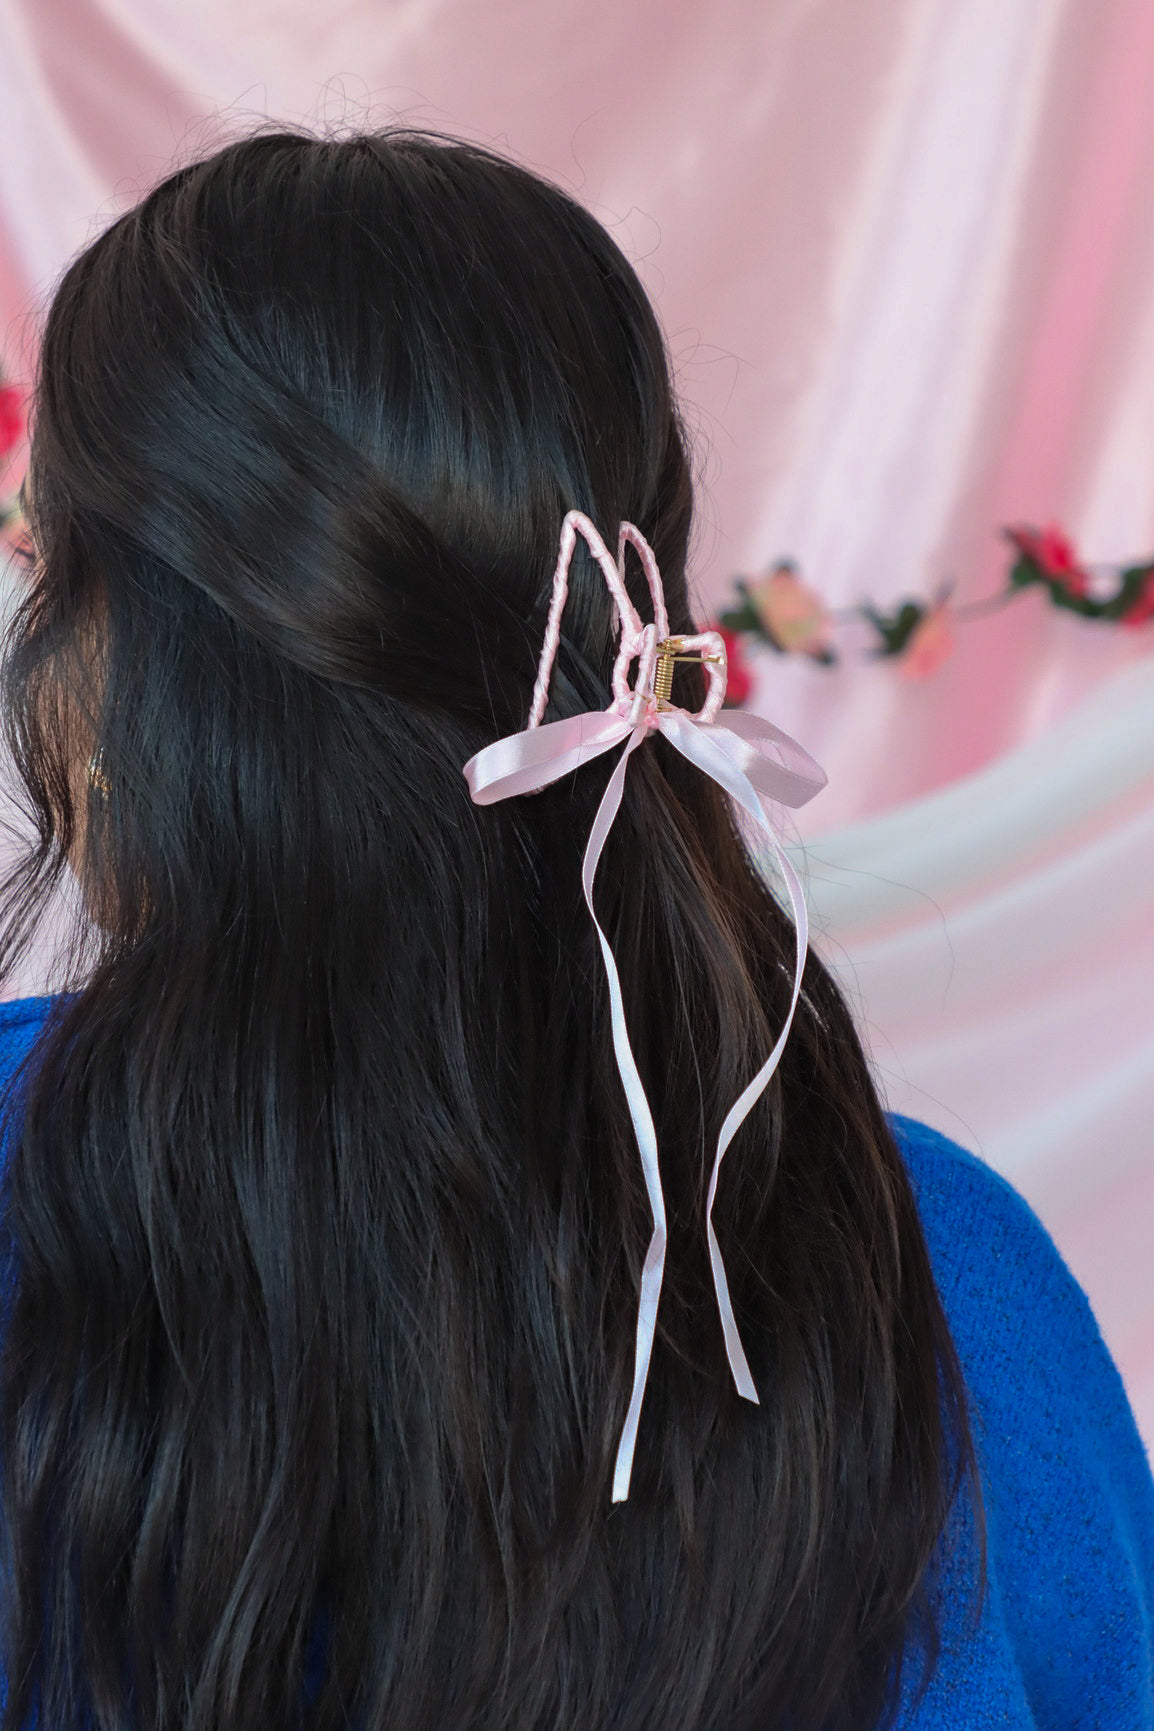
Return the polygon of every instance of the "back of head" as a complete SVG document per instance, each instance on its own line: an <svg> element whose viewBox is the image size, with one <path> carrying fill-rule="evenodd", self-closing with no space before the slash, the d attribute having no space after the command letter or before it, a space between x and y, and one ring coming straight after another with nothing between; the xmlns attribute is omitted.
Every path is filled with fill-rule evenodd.
<svg viewBox="0 0 1154 1731"><path fill-rule="evenodd" d="M780 1068L730 1151L714 1216L762 1406L743 1405L730 1386L702 1232L708 1154L727 1109L771 1047L787 1010L794 937L714 785L654 739L638 754L598 885L598 913L619 958L632 1042L657 1121L670 1221L669 1264L629 1503L610 1507L608 1481L632 1372L632 1320L649 1216L612 1045L594 935L581 901L580 856L608 769L593 764L535 797L477 809L460 772L472 753L526 721L562 516L580 508L608 533L629 518L656 549L674 632L693 630L685 581L692 489L661 336L637 277L603 227L556 187L476 147L397 131L336 140L265 131L175 173L90 245L64 276L45 329L30 467L37 568L8 652L5 715L39 837L5 887L6 968L70 858L94 915L82 971L50 1020L13 1132L3 1200L16 1266L3 1347L0 1425L9 1727L37 1702L43 1722L227 1727L322 1726L858 1727L878 1720L916 1635L932 1658L931 1559L968 1453L962 1388L908 1185L842 998L815 957ZM598 570L578 547L547 718L608 704L616 621ZM679 701L700 701L699 669L681 669Z"/></svg>

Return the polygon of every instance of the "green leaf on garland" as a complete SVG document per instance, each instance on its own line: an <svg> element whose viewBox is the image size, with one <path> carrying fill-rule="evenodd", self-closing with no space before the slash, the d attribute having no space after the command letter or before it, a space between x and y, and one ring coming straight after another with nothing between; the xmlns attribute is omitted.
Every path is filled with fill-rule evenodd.
<svg viewBox="0 0 1154 1731"><path fill-rule="evenodd" d="M1119 575L1119 586L1114 595L1101 604L1101 616L1110 620L1117 620L1125 617L1138 601L1154 571L1154 562L1126 568Z"/></svg>
<svg viewBox="0 0 1154 1731"><path fill-rule="evenodd" d="M1100 617L1103 604L1089 597L1072 592L1061 579L1047 578L1046 582L1051 602L1059 608L1073 612L1083 617L1091 618Z"/></svg>
<svg viewBox="0 0 1154 1731"><path fill-rule="evenodd" d="M1034 584L1047 583L1048 579L1038 564L1026 554L1020 554L1009 572L1009 583L1012 588L1021 588Z"/></svg>
<svg viewBox="0 0 1154 1731"><path fill-rule="evenodd" d="M862 605L858 611L874 626L881 641L881 647L875 652L879 658L896 657L903 653L914 631L927 611L926 605L912 600L906 600L891 615L881 612L868 603Z"/></svg>
<svg viewBox="0 0 1154 1731"><path fill-rule="evenodd" d="M719 614L719 623L727 629L751 635L781 653L781 647L767 630L743 580L737 579L734 585L740 599L740 605Z"/></svg>
<svg viewBox="0 0 1154 1731"><path fill-rule="evenodd" d="M762 635L760 624L751 603L748 602L739 607L723 611L718 615L720 625L731 631Z"/></svg>

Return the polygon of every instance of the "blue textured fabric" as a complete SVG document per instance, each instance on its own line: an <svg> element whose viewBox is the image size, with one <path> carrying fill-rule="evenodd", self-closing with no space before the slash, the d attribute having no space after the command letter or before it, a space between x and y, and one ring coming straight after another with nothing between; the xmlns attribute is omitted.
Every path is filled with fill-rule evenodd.
<svg viewBox="0 0 1154 1731"><path fill-rule="evenodd" d="M971 1393L988 1534L988 1594L976 1627L963 1592L947 1596L942 1658L934 1682L915 1713L907 1702L899 1724L909 1731L1154 1731L1154 1479L1120 1378L1085 1297L1038 1218L1014 1188L977 1158L920 1123L896 1116L891 1120L911 1178L939 1288ZM0 1004L0 1089L7 1083L42 1027L51 998ZM959 1583L965 1580L973 1532L962 1509L953 1570Z"/></svg>
<svg viewBox="0 0 1154 1731"><path fill-rule="evenodd" d="M977 1632L966 1630L959 1605L947 1620L946 1647L936 1680L916 1716L902 1719L903 1731L975 1731L996 1727L1065 1731L1152 1731L1154 1727L1154 1480L1122 1383L1087 1300L1044 1227L1016 1190L980 1160L922 1124L891 1118L912 1181L938 1285L970 1391L987 1524L989 1592Z"/></svg>

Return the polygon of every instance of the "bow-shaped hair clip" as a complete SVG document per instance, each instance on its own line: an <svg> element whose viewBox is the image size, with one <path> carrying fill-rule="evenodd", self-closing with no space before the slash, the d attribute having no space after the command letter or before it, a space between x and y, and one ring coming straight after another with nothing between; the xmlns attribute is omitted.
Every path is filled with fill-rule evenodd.
<svg viewBox="0 0 1154 1731"><path fill-rule="evenodd" d="M582 890L600 942L610 997L613 1045L641 1157L654 1226L642 1273L632 1392L617 1451L612 1501L626 1500L653 1342L666 1253L667 1225L653 1118L630 1045L615 957L594 910L593 887L600 856L620 805L629 757L653 729L723 788L766 834L789 893L796 938L795 972L789 1012L771 1053L730 1109L719 1131L708 1192L706 1228L713 1277L729 1364L740 1395L757 1404L758 1398L734 1317L723 1260L711 1219L721 1163L734 1135L771 1078L781 1056L799 998L808 940L808 920L800 883L771 826L763 800L800 808L825 786L826 774L795 740L759 716L732 711L723 726L717 722L726 691L726 645L717 631L671 638L657 558L641 532L630 522L621 523L616 562L589 517L573 510L564 517L546 631L526 730L491 743L463 766L474 803L485 805L538 790L624 742L591 828L582 865ZM568 588L568 573L578 534L584 539L603 574L619 614L620 642L612 677L613 700L607 710L580 714L542 725ZM670 702L673 665L678 658L701 658L708 674L708 696L694 715ZM643 625L623 582L626 544L633 544L645 569L655 622ZM632 686L628 674L634 660L638 666Z"/></svg>

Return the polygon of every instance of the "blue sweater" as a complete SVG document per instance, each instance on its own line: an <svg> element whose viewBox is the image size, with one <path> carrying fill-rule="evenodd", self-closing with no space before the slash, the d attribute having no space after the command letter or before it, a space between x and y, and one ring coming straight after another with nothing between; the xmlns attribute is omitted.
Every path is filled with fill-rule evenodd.
<svg viewBox="0 0 1154 1731"><path fill-rule="evenodd" d="M947 1598L942 1658L934 1683L915 1715L905 1709L900 1731L1154 1731L1154 1480L1119 1376L1086 1299L1039 1219L1012 1186L972 1155L915 1120L891 1119L912 1182L938 1284L971 1394L987 1521L989 1590L979 1627L966 1627L960 1598ZM0 1087L5 1084L41 1029L50 999L0 1004ZM958 1567L964 1571L967 1526L962 1523Z"/></svg>

